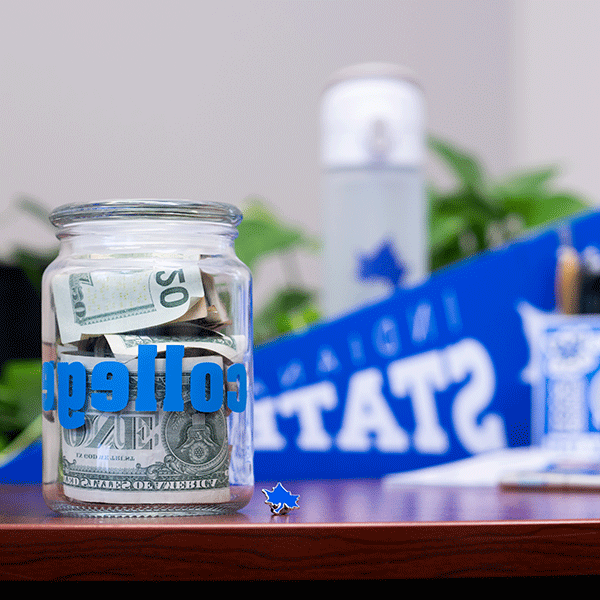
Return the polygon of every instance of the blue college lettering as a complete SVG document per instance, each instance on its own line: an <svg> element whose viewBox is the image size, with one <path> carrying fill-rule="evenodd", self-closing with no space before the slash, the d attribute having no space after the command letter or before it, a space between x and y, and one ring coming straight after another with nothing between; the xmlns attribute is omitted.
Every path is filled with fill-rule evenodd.
<svg viewBox="0 0 600 600"><path fill-rule="evenodd" d="M83 425L85 420L85 403L89 390L91 407L102 412L116 412L124 409L128 404L130 392L130 375L126 365L117 361L103 361L95 365L91 373L90 390L87 389L87 374L84 366L81 362L57 363L47 361L42 364L42 406L45 411L57 409L60 423L65 429L74 429ZM214 412L220 410L225 397L228 408L234 412L244 412L247 400L247 374L243 364L235 363L224 370L215 362L198 362L191 370L189 384L189 396L193 407L200 412ZM135 407L136 412L153 412L157 410L157 402L155 392L156 360L157 352L156 344L138 346L137 392ZM167 345L165 357L165 393L163 401L163 410L173 412L184 411L183 388L183 345ZM236 385L225 393L225 383ZM56 396L54 385L56 371Z"/></svg>

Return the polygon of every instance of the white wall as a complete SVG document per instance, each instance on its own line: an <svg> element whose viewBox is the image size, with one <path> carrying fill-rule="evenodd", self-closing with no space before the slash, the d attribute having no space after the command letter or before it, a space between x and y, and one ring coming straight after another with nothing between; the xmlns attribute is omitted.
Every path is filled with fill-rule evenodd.
<svg viewBox="0 0 600 600"><path fill-rule="evenodd" d="M514 115L514 160L517 165L557 164L563 171L556 183L585 195L595 204L600 203L600 3L595 0L529 0L515 3L515 40L513 51L515 75L513 89Z"/></svg>
<svg viewBox="0 0 600 600"><path fill-rule="evenodd" d="M214 3L186 0L80 0L0 0L0 254L19 241L41 247L54 242L50 230L15 215L9 204L21 193L37 197L50 208L65 203L115 197L161 196L215 199L241 205L250 194L264 195L284 218L320 236L318 107L321 88L332 72L351 63L381 59L406 65L417 71L427 95L429 131L476 152L495 175L521 164L560 160L568 169L569 183L593 195L599 187L596 168L598 111L596 105L599 3L562 0L551 2L487 0L224 0ZM305 258L301 265L306 282L319 286L319 258ZM433 162L430 176L444 178L444 172ZM257 293L260 298L266 275L258 273Z"/></svg>

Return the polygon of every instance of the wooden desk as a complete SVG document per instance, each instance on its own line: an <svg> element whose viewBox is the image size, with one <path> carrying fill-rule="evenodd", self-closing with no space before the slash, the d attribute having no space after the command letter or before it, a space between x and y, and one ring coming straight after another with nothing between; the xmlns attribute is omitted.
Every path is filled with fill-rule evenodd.
<svg viewBox="0 0 600 600"><path fill-rule="evenodd" d="M505 576L539 576L600 574L600 493L505 492L494 488L466 488L408 487L388 491L376 480L281 482L291 493L300 494L299 508L283 518L272 516L261 488L271 489L276 482L258 483L253 500L241 513L228 517L137 519L77 519L55 516L45 506L38 486L0 486L0 580L263 580L362 579Z"/></svg>

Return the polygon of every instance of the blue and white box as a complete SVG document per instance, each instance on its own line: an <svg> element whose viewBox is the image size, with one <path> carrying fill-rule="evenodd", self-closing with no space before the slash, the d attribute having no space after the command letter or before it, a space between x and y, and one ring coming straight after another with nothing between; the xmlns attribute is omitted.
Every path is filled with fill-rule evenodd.
<svg viewBox="0 0 600 600"><path fill-rule="evenodd" d="M531 318L537 324L538 332L536 338L539 370L534 377L532 400L532 444L572 454L590 456L600 459L600 317L591 315L569 316L539 314Z"/></svg>

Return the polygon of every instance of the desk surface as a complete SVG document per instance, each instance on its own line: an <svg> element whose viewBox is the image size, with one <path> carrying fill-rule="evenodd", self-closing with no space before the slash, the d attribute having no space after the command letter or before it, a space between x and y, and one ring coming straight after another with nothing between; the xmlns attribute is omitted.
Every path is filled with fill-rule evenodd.
<svg viewBox="0 0 600 600"><path fill-rule="evenodd" d="M299 508L283 517L272 516L261 488L271 489L276 482L258 483L251 503L239 513L226 517L81 519L56 516L45 506L38 486L0 486L0 580L257 580L362 579L500 576L542 576L600 574L600 493L504 491L494 488L406 487L387 489L375 480L281 482L291 493L300 494Z"/></svg>

